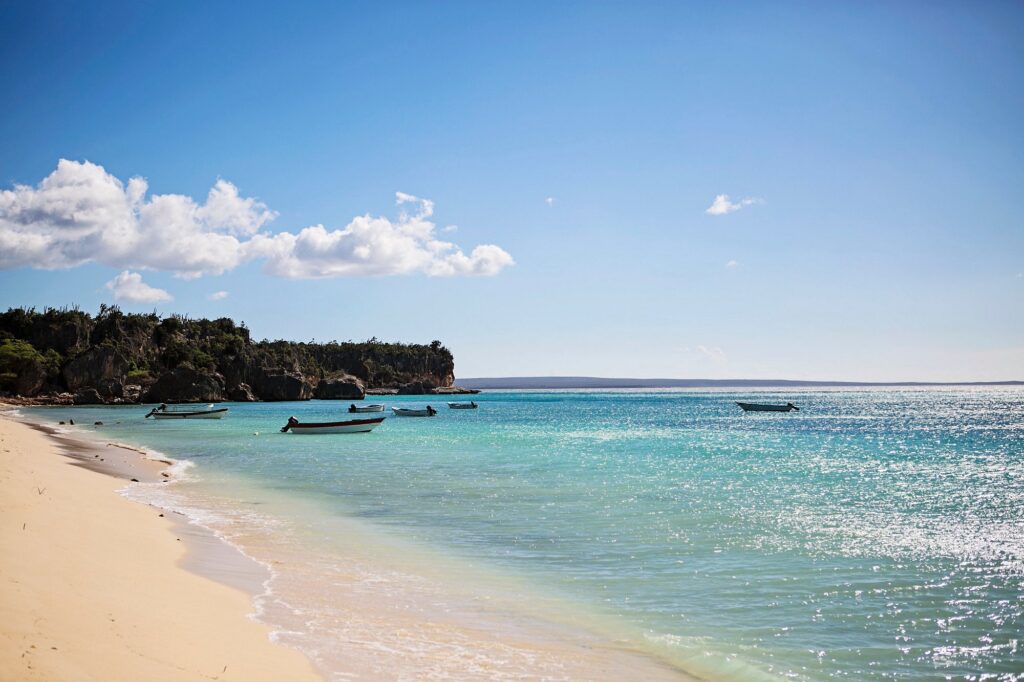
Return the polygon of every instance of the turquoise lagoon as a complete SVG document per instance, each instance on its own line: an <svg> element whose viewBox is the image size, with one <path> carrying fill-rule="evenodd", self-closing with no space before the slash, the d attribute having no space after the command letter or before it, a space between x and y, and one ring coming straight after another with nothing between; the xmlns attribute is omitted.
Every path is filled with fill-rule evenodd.
<svg viewBox="0 0 1024 682"><path fill-rule="evenodd" d="M23 412L43 423L74 417L84 434L143 446L192 463L181 484L139 486L137 497L185 511L275 570L259 608L281 639L302 647L330 672L360 647L387 651L409 662L413 677L456 677L472 669L557 677L510 658L490 669L471 652L440 648L414 626L417 612L459 623L479 617L476 626L522 632L546 622L555 634L574 627L685 670L716 679L877 680L1024 680L1024 391L1017 388L844 390L749 393L680 391L490 392L476 396L478 411L452 411L434 397L385 397L376 402L440 407L437 418L390 418L371 435L301 436L277 433L290 414L304 421L337 420L349 403L328 402L233 404L225 421L153 422L141 407L33 408ZM350 605L382 597L410 621L403 633ZM798 403L798 414L742 414L736 400ZM351 607L328 606L339 593Z"/></svg>

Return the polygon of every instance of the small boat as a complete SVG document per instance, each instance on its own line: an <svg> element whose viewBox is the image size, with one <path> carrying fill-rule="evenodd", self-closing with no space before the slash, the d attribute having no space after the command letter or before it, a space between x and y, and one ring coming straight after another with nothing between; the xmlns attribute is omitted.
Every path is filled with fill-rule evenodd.
<svg viewBox="0 0 1024 682"><path fill-rule="evenodd" d="M145 418L153 417L155 419L222 419L229 410L229 408L215 408L214 404L210 404L204 409L197 409L179 406L169 407L166 403L152 409L150 413L146 414Z"/></svg>
<svg viewBox="0 0 1024 682"><path fill-rule="evenodd" d="M300 434L324 434L347 433L361 433L371 431L385 420L385 417L362 419L335 422L301 423L292 415L286 425L279 430L283 433L290 431Z"/></svg>
<svg viewBox="0 0 1024 682"><path fill-rule="evenodd" d="M425 409L418 409L393 407L392 410L396 416L421 417L432 417L438 413L435 409L428 405Z"/></svg>
<svg viewBox="0 0 1024 682"><path fill-rule="evenodd" d="M800 409L791 402L784 405L768 404L755 404L751 403L737 402L736 404L742 408L746 412L781 412L798 411Z"/></svg>
<svg viewBox="0 0 1024 682"><path fill-rule="evenodd" d="M353 402L348 409L348 413L361 413L384 412L384 404L374 404L357 406Z"/></svg>
<svg viewBox="0 0 1024 682"><path fill-rule="evenodd" d="M448 402L447 404L450 409L476 409L479 407L475 401L467 402Z"/></svg>

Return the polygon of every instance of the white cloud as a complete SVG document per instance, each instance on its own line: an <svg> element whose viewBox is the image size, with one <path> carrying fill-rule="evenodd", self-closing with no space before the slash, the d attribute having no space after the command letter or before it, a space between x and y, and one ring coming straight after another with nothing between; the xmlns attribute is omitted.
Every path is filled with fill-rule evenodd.
<svg viewBox="0 0 1024 682"><path fill-rule="evenodd" d="M550 196L545 199L545 203L549 206L553 206L555 202L555 198Z"/></svg>
<svg viewBox="0 0 1024 682"><path fill-rule="evenodd" d="M277 217L277 213L268 209L264 203L252 198L241 198L236 187L231 183L219 178L213 188L209 191L205 205L197 209L197 216L206 223L220 226L234 235L252 235L259 231L263 225Z"/></svg>
<svg viewBox="0 0 1024 682"><path fill-rule="evenodd" d="M696 350L710 360L717 363L724 363L728 361L727 355L721 347L713 346L697 345Z"/></svg>
<svg viewBox="0 0 1024 682"><path fill-rule="evenodd" d="M735 260L729 260L725 265L726 268L735 268L739 266L739 262Z"/></svg>
<svg viewBox="0 0 1024 682"><path fill-rule="evenodd" d="M52 269L73 267L91 261L114 267L168 271L186 279L229 271L252 259L265 259L264 271L281 277L322 277L422 273L435 276L464 275L492 275L515 263L510 255L497 245L479 245L467 255L457 245L437 239L433 216L434 203L410 194L396 191L396 202L402 209L397 220L367 215L356 217L342 230L330 230L319 224L296 232L269 233L261 230L278 215L257 199L241 197L234 184L219 178L201 205L188 196L170 194L146 196L149 187L143 178L131 178L126 185L95 163L60 160L56 170L34 187L19 185L0 193L0 269L22 267ZM411 216L405 209L408 203L416 207Z"/></svg>
<svg viewBox="0 0 1024 682"><path fill-rule="evenodd" d="M762 203L762 200L757 198L744 198L736 202L732 202L727 194L718 194L715 198L711 206L706 209L706 213L712 215L723 215L740 210L741 208L758 203Z"/></svg>
<svg viewBox="0 0 1024 682"><path fill-rule="evenodd" d="M125 270L112 280L106 283L106 288L113 292L114 300L132 303L152 303L169 301L174 299L167 291L153 287L143 282L142 274Z"/></svg>
<svg viewBox="0 0 1024 682"><path fill-rule="evenodd" d="M208 300L213 301L217 301L225 299L229 296L229 292L221 290L222 291L211 292L207 297Z"/></svg>
<svg viewBox="0 0 1024 682"><path fill-rule="evenodd" d="M442 230L443 232L450 233L455 232L459 229L457 225L446 225Z"/></svg>

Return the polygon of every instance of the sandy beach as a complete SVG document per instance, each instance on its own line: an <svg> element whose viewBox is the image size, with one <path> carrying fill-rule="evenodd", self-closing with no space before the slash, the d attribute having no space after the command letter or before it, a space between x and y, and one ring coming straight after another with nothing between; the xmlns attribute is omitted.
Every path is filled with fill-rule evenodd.
<svg viewBox="0 0 1024 682"><path fill-rule="evenodd" d="M0 417L0 680L321 680L306 657L295 650L270 642L268 628L247 617L253 611L250 594L186 571L185 524L163 516L159 511L125 499L116 493L131 479L160 480L166 464L144 460L131 451L118 448L81 454L77 460L60 455L57 443L29 426Z"/></svg>

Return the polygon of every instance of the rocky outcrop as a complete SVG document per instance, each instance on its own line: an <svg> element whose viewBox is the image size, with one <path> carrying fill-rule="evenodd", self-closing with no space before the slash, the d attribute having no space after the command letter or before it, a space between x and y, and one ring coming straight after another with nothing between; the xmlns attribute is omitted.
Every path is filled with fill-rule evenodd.
<svg viewBox="0 0 1024 682"><path fill-rule="evenodd" d="M412 382L399 386L398 391L398 395L423 395L432 393L435 388L436 390L436 385L430 382L419 381L417 382Z"/></svg>
<svg viewBox="0 0 1024 682"><path fill-rule="evenodd" d="M367 395L362 381L353 375L339 375L319 380L316 389L316 398L326 400L336 399L347 400L351 399L360 400Z"/></svg>
<svg viewBox="0 0 1024 682"><path fill-rule="evenodd" d="M98 346L90 349L68 362L63 369L63 374L68 390L75 391L84 386L96 387L103 381L122 381L129 370L129 364L126 358L110 346Z"/></svg>
<svg viewBox="0 0 1024 682"><path fill-rule="evenodd" d="M217 402L224 399L224 387L223 378L218 374L197 370L187 365L181 365L175 369L160 376L156 382L150 387L145 396L146 402Z"/></svg>
<svg viewBox="0 0 1024 682"><path fill-rule="evenodd" d="M123 387L123 401L127 403L136 403L140 400L142 392L142 387L137 384L128 384Z"/></svg>
<svg viewBox="0 0 1024 682"><path fill-rule="evenodd" d="M240 383L229 390L227 394L229 400L236 402L254 402L257 400L253 394L251 387L245 383Z"/></svg>
<svg viewBox="0 0 1024 682"><path fill-rule="evenodd" d="M78 390L74 395L73 401L75 405L88 405L105 404L103 398L95 388L87 387Z"/></svg>
<svg viewBox="0 0 1024 682"><path fill-rule="evenodd" d="M480 389L474 389L457 386L440 386L430 391L431 394L440 395L471 395L480 393Z"/></svg>
<svg viewBox="0 0 1024 682"><path fill-rule="evenodd" d="M301 374L277 368L261 369L253 387L263 401L294 401L309 400L314 396L315 386Z"/></svg>
<svg viewBox="0 0 1024 682"><path fill-rule="evenodd" d="M228 319L193 319L186 316L125 313L115 306L103 305L95 316L73 309L11 309L0 313L0 395L55 401L60 392L73 396L82 388L93 388L102 400L109 403L132 402L147 398L171 401L208 401L230 397L236 400L306 400L312 398L355 400L369 392L423 394L453 386L454 358L439 340L427 344L387 343L374 338L364 341L296 342L281 340L253 341L247 328ZM82 393L82 399L93 400L93 394Z"/></svg>

